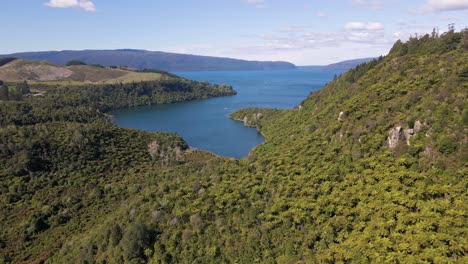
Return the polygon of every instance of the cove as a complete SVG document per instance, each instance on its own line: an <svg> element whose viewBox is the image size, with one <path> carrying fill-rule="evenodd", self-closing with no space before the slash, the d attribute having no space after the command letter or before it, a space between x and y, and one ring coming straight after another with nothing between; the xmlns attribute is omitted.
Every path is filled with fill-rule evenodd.
<svg viewBox="0 0 468 264"><path fill-rule="evenodd" d="M285 109L294 107L307 97L310 92L320 89L327 82L332 80L333 76L340 72L325 70L318 68L260 71L220 71L198 72L176 72L177 75L193 80L232 85L238 95L183 102L171 104L147 106L117 110L111 113L114 117L114 124L121 127L140 129L155 132L160 131L177 133L183 137L191 147L210 151L221 156L239 158L245 157L254 147L264 142L263 136L253 128L244 127L242 123L228 118L229 114L241 108L256 107L281 108Z"/></svg>

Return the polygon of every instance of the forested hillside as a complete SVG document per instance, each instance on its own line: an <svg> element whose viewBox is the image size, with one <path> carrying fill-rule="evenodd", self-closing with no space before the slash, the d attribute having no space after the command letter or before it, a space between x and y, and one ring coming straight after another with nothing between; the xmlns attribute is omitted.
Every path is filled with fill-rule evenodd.
<svg viewBox="0 0 468 264"><path fill-rule="evenodd" d="M255 148L247 158L240 160L219 158L205 152L189 150L181 138L171 134L159 134L116 128L102 116L76 120L74 113L57 111L58 120L47 118L48 109L5 118L0 129L1 224L0 249L4 262L89 263L421 263L468 263L467 179L468 79L468 32L450 32L443 35L409 39L407 43L397 42L387 56L361 65L338 77L319 91L313 93L293 110L245 109L232 114L232 118L258 128L266 138L266 143ZM84 112L108 108L108 94L102 93L102 99L95 101L70 100L69 109L80 109ZM24 109L23 102L8 107Z"/></svg>
<svg viewBox="0 0 468 264"><path fill-rule="evenodd" d="M0 221L2 227L0 233L0 262L27 262L40 263L54 254L66 237L90 227L109 212L113 205L119 205L127 194L120 188L126 188L125 177L134 179L137 168L145 166L155 173L187 160L194 153L178 135L165 133L152 133L118 128L112 125L111 118L106 112L115 108L166 103L236 94L232 87L191 81L163 73L156 73L162 76L158 80L126 83L104 84L76 83L72 86L68 81L46 82L0 82Z"/></svg>

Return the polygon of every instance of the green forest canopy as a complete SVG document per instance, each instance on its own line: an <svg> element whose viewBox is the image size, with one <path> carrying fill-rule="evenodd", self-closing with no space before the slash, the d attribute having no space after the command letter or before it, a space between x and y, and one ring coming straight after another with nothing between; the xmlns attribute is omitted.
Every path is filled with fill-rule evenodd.
<svg viewBox="0 0 468 264"><path fill-rule="evenodd" d="M259 146L244 160L224 159L205 152L191 149L175 134L153 133L115 127L108 120L105 111L112 108L187 99L198 83L170 84L142 84L100 87L91 86L79 91L66 87L48 90L45 97L1 103L0 170L0 222L7 227L0 232L0 251L4 262L89 263L178 263L182 262L217 263L345 263L420 263L467 262L467 134L468 118L466 68L467 54L467 31L410 39L407 43L397 42L387 56L357 67L337 78L319 91L311 93L297 108L289 110L246 109L233 113L232 117L241 120L247 117L247 125L257 127L266 137L266 143ZM210 91L219 92L222 87L211 87ZM389 147L389 139L394 141L394 147Z"/></svg>

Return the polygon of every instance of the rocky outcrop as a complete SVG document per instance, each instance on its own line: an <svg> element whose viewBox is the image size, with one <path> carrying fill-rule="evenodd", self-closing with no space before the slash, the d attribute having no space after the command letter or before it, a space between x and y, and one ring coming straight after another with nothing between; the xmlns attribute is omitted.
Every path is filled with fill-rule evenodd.
<svg viewBox="0 0 468 264"><path fill-rule="evenodd" d="M420 132L422 128L422 123L418 120L414 123L414 127L413 130L414 128L414 133L416 134Z"/></svg>
<svg viewBox="0 0 468 264"><path fill-rule="evenodd" d="M402 136L403 136L408 146L410 145L410 141L411 137L412 137L421 131L423 127L423 125L418 119L414 124L413 128L410 128L404 129L400 126L395 127L391 129L388 133L388 135L387 142L389 147L392 148L396 147L401 137ZM426 136L428 136L427 133Z"/></svg>
<svg viewBox="0 0 468 264"><path fill-rule="evenodd" d="M242 120L244 126L253 126L257 125L260 120L263 116L263 114L261 113L254 113L253 112L252 117L250 120L246 115Z"/></svg>
<svg viewBox="0 0 468 264"><path fill-rule="evenodd" d="M397 127L390 129L389 133L388 134L387 142L389 147L392 148L396 147L399 141L402 134L402 128L401 126L397 126Z"/></svg>
<svg viewBox="0 0 468 264"><path fill-rule="evenodd" d="M342 110L339 114L338 119L338 121L342 121L344 117L344 113Z"/></svg>
<svg viewBox="0 0 468 264"><path fill-rule="evenodd" d="M405 129L403 133L406 140L407 145L410 145L410 139L414 134L414 129Z"/></svg>
<svg viewBox="0 0 468 264"><path fill-rule="evenodd" d="M183 151L180 147L176 147L175 149L175 153L176 159L177 161L181 161L183 158L183 154L182 156Z"/></svg>
<svg viewBox="0 0 468 264"><path fill-rule="evenodd" d="M153 141L148 144L148 151L152 159L154 160L157 156L160 150L160 146L158 142L157 141Z"/></svg>
<svg viewBox="0 0 468 264"><path fill-rule="evenodd" d="M254 113L253 115L253 119L256 121L260 120L263 116L262 113Z"/></svg>

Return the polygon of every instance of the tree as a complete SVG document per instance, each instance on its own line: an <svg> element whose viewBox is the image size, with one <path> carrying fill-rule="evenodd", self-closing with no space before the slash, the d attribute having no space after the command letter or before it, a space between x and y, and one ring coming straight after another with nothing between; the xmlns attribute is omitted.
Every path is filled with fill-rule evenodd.
<svg viewBox="0 0 468 264"><path fill-rule="evenodd" d="M17 85L17 90L18 94L25 95L25 94L29 94L30 92L30 88L27 82L28 81L24 81L23 83Z"/></svg>
<svg viewBox="0 0 468 264"><path fill-rule="evenodd" d="M439 37L438 29L434 28L433 29L433 30L431 34L432 39L435 39Z"/></svg>
<svg viewBox="0 0 468 264"><path fill-rule="evenodd" d="M2 66L8 63L17 59L17 58L10 57L6 57L4 58L0 58L0 66Z"/></svg>
<svg viewBox="0 0 468 264"><path fill-rule="evenodd" d="M145 253L145 249L149 248L151 240L150 233L145 224L138 222L129 225L120 242L125 258L130 261L135 258L140 258L141 259L145 258L144 251Z"/></svg>
<svg viewBox="0 0 468 264"><path fill-rule="evenodd" d="M5 85L3 85L3 81L1 85L0 83L0 101L8 101L9 99L9 90L7 86Z"/></svg>
<svg viewBox="0 0 468 264"><path fill-rule="evenodd" d="M70 60L72 61L68 61L66 64L66 66L82 65L87 65L87 64L81 61L77 60Z"/></svg>
<svg viewBox="0 0 468 264"><path fill-rule="evenodd" d="M462 30L463 36L463 46L465 50L468 50L468 28L466 28Z"/></svg>

